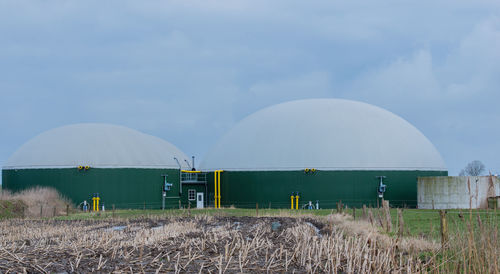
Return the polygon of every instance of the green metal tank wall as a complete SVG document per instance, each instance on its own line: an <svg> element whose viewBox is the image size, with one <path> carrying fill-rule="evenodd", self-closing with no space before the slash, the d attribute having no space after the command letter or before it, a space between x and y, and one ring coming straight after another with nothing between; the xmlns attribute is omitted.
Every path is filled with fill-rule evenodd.
<svg viewBox="0 0 500 274"><path fill-rule="evenodd" d="M76 205L85 200L89 202L93 193L99 193L101 198L101 202L104 202L106 207L109 208L114 204L117 208L143 208L144 204L149 208L161 208L162 204L162 189L164 181L163 174L168 174L168 182L173 184L171 190L167 193L166 208L179 208L179 185L180 175L178 169L153 169L131 168L91 168L88 170L79 170L76 168L63 168L61 169L34 169L2 170L2 174L3 188L15 192L36 186L46 186L55 188L66 197L70 199Z"/></svg>
<svg viewBox="0 0 500 274"><path fill-rule="evenodd" d="M380 181L375 176L386 176L384 183L388 186L383 198L390 201L391 206L408 207L417 207L417 178L429 176L447 176L448 171L322 171L318 170L313 173L307 173L303 171L224 171L221 175L221 206L255 207L258 202L260 207L289 208L291 193L298 191L300 195L299 205L303 205L309 201L315 203L318 199L321 208L335 208L338 201L351 207L360 207L364 204L373 206L377 206L377 189ZM214 205L214 176L213 172L208 175L209 198L210 204Z"/></svg>

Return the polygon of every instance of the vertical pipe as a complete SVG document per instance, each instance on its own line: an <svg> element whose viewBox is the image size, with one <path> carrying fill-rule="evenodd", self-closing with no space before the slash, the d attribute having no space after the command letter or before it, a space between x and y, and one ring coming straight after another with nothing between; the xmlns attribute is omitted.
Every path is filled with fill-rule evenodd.
<svg viewBox="0 0 500 274"><path fill-rule="evenodd" d="M296 210L298 210L299 200L299 196L297 192L296 199Z"/></svg>
<svg viewBox="0 0 500 274"><path fill-rule="evenodd" d="M291 208L293 211L294 207L294 199L293 192L291 196L290 195L291 201Z"/></svg>
<svg viewBox="0 0 500 274"><path fill-rule="evenodd" d="M100 198L98 196L96 199L97 208L96 206L97 211L99 211L99 202Z"/></svg>
<svg viewBox="0 0 500 274"><path fill-rule="evenodd" d="M214 173L214 207L217 208L217 170L215 170Z"/></svg>
<svg viewBox="0 0 500 274"><path fill-rule="evenodd" d="M219 170L218 175L218 208L220 208L221 204L221 198L220 183L220 175L222 171L223 170Z"/></svg>

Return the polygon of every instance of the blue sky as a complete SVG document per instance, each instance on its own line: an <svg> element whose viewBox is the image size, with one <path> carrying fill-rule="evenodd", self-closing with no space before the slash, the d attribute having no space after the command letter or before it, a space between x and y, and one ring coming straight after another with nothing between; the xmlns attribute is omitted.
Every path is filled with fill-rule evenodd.
<svg viewBox="0 0 500 274"><path fill-rule="evenodd" d="M4 163L17 148L34 136L51 128L79 122L99 122L123 125L169 140L189 155L195 155L200 159L223 134L242 118L264 107L295 99L325 97L358 100L382 107L402 117L420 129L440 151L452 175L456 174L469 162L476 159L483 161L489 171L500 172L499 150L500 114L500 2L495 1L236 1L36 1L0 0L0 163Z"/></svg>

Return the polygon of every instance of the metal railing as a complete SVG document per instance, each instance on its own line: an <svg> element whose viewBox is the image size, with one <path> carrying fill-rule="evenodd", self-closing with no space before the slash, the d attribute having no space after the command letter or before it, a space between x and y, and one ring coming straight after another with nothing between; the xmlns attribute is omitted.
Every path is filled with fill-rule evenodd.
<svg viewBox="0 0 500 274"><path fill-rule="evenodd" d="M181 173L181 181L184 183L194 182L205 183L207 180L207 174L205 173Z"/></svg>

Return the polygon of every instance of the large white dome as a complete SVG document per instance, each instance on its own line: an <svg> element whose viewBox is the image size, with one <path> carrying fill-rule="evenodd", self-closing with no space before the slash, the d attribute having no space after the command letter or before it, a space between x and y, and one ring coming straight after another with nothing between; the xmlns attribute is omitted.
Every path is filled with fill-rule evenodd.
<svg viewBox="0 0 500 274"><path fill-rule="evenodd" d="M254 113L240 122L221 139L204 159L200 166L201 170L297 170L307 168L314 168L322 170L426 170L445 171L446 167L442 158L434 146L422 133L409 123L395 114L375 106L355 101L336 99L310 99L289 102L273 106Z"/></svg>
<svg viewBox="0 0 500 274"><path fill-rule="evenodd" d="M159 138L149 135L121 126L102 124L92 124L77 124L60 127L45 132L35 137L26 143L9 158L3 168L8 169L73 167L81 165L88 165L92 167L111 168L180 168L174 158L178 159L183 168L187 168L184 159L188 159L186 155L173 145Z"/></svg>

